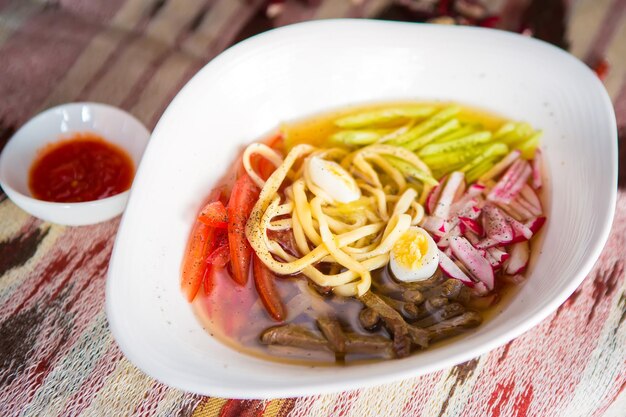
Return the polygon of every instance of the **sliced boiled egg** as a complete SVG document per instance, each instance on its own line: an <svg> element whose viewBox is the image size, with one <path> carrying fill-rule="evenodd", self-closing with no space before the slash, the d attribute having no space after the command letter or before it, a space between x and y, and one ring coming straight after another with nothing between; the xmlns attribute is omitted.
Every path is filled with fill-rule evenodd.
<svg viewBox="0 0 626 417"><path fill-rule="evenodd" d="M361 192L352 175L337 163L333 161L329 161L313 155L309 160L307 165L308 173L312 182L334 200L341 203L348 203L357 200L361 197Z"/></svg>
<svg viewBox="0 0 626 417"><path fill-rule="evenodd" d="M430 235L423 229L417 226L413 226L400 236L391 249L390 258L390 265L392 272L397 279L404 282L409 282L425 280L432 276L436 272L439 262L439 253L436 244Z"/></svg>

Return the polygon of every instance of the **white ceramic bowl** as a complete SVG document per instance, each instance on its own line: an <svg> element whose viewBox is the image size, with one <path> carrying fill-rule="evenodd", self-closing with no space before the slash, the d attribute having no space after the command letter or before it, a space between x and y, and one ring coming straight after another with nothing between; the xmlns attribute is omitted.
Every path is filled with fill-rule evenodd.
<svg viewBox="0 0 626 417"><path fill-rule="evenodd" d="M608 236L616 199L617 158L615 118L609 98L596 76L576 58L546 43L513 34L484 29L371 21L335 20L300 24L264 33L229 49L202 69L175 98L159 122L141 166L117 238L109 270L105 303L112 332L126 356L143 371L163 382L188 391L215 396L247 398L283 397L327 392L374 385L423 374L466 361L499 346L531 328L557 308L573 292L594 264ZM309 367L270 362L236 352L205 333L179 290L179 273L182 254L196 210L217 179L230 167L243 146L285 121L350 104L397 99L435 99L452 100L489 109L515 119L526 120L545 131L543 146L553 189L543 247L527 282L500 314L459 340L402 359L348 367Z"/></svg>
<svg viewBox="0 0 626 417"><path fill-rule="evenodd" d="M22 209L34 216L53 223L77 226L102 222L118 215L124 210L129 196L129 190L104 199L78 203L60 203L43 201L32 197L28 184L29 171L39 149L48 144L65 139L77 132L92 132L98 134L108 141L126 150L137 167L150 137L149 131L135 118L123 110L107 105L95 103L70 103L51 108L36 116L19 129L9 141L0 155L0 185L11 200Z"/></svg>

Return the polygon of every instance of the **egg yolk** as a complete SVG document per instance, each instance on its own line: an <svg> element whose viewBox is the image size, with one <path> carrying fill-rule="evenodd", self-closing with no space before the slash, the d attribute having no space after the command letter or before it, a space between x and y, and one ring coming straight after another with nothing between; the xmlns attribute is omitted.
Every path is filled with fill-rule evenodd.
<svg viewBox="0 0 626 417"><path fill-rule="evenodd" d="M405 268L413 270L421 268L423 259L428 250L428 240L423 234L416 230L407 230L396 242L393 247L393 251L395 255L396 262L404 266Z"/></svg>

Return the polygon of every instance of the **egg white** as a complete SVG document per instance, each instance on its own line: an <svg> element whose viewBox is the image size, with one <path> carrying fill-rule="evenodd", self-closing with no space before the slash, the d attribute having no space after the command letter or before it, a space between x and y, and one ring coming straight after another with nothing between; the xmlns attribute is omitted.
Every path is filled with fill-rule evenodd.
<svg viewBox="0 0 626 417"><path fill-rule="evenodd" d="M401 236L393 247L390 253L390 267L393 274L398 281L409 282L414 282L428 279L436 272L439 262L439 252L436 244L431 236L423 229L413 225L405 234ZM405 240L411 235L416 233L425 237L427 244L427 250L423 256L419 253L421 257L421 262L415 262L418 258L416 252L406 253L412 249L403 245ZM407 256L410 263L415 265L406 265ZM403 244L401 248L396 247Z"/></svg>
<svg viewBox="0 0 626 417"><path fill-rule="evenodd" d="M334 200L341 203L348 203L358 200L361 196L361 191L352 175L342 167L334 161L329 161L316 156L310 158L307 164L308 173L312 182Z"/></svg>

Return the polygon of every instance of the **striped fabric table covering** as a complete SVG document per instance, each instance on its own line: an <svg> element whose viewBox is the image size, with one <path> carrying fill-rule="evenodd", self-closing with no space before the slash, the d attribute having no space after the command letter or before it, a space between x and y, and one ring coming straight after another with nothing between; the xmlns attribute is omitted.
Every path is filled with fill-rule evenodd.
<svg viewBox="0 0 626 417"><path fill-rule="evenodd" d="M450 369L388 385L330 395L262 401L207 398L170 388L146 376L124 358L108 330L104 309L105 274L119 219L88 227L72 228L44 223L25 214L0 193L0 416L292 416L603 416L626 416L626 288L624 266L626 262L626 156L623 145L620 154L622 167L616 217L610 238L595 268L569 300L537 327L497 350ZM420 19L435 0L288 0L284 2L256 0L0 0L0 149L15 130L36 113L55 104L80 100L106 102L132 112L151 129L180 87L209 60L232 43L269 28L303 20L346 16ZM626 0L485 0L491 15L499 17L481 23L527 32L565 46L599 72L614 102L622 141L626 135ZM460 1L441 0L433 10L443 12Z"/></svg>

